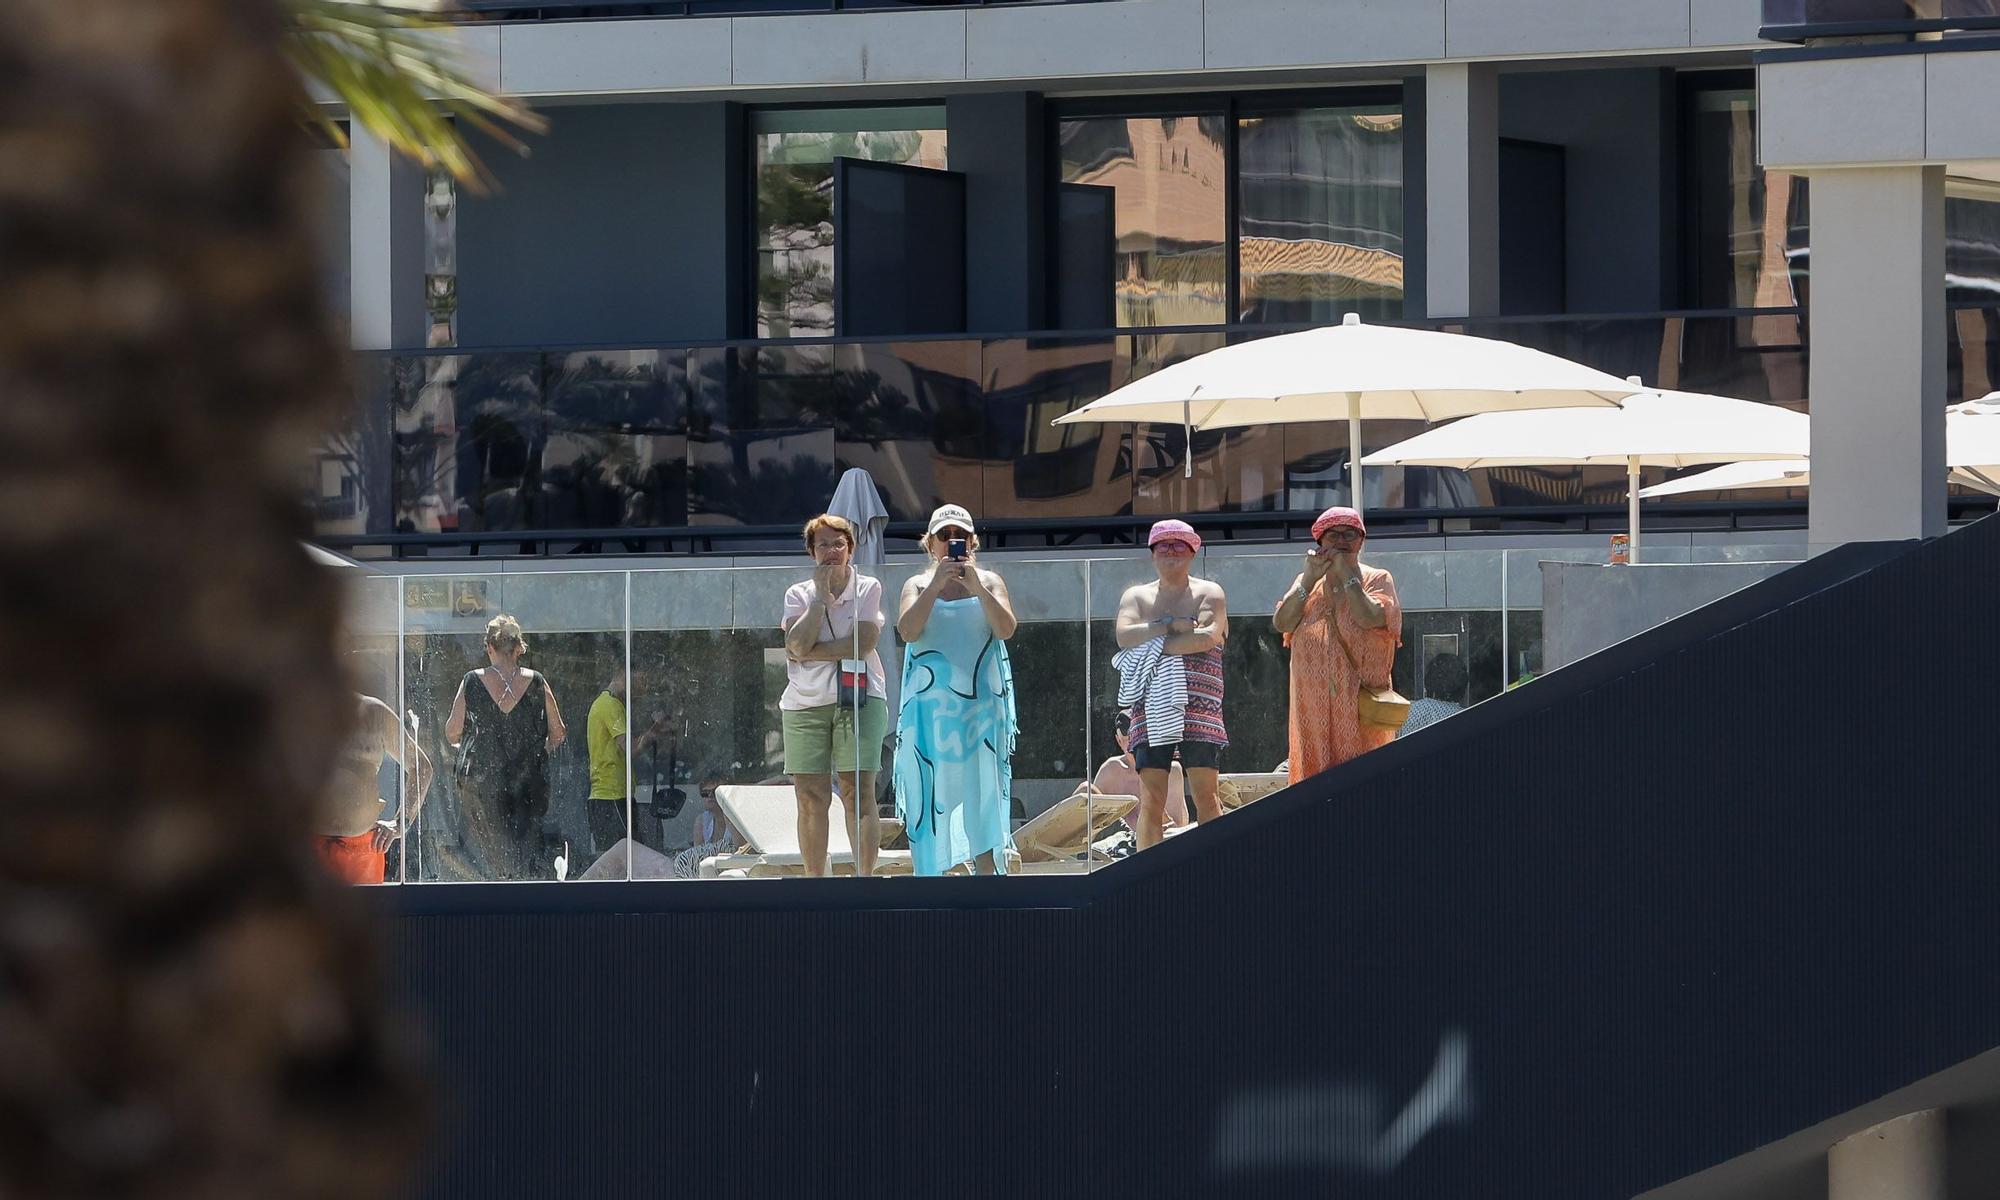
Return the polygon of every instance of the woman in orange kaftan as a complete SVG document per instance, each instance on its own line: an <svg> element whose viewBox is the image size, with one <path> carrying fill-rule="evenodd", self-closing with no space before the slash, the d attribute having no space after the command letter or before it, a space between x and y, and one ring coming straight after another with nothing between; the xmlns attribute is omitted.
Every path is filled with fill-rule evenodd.
<svg viewBox="0 0 2000 1200"><path fill-rule="evenodd" d="M1308 553L1305 566L1279 605L1273 622L1290 649L1289 781L1295 783L1394 740L1394 730L1360 724L1358 686L1388 687L1401 629L1401 609L1391 573L1358 562L1367 531L1358 511L1336 506L1319 515L1312 528L1315 545Z"/></svg>

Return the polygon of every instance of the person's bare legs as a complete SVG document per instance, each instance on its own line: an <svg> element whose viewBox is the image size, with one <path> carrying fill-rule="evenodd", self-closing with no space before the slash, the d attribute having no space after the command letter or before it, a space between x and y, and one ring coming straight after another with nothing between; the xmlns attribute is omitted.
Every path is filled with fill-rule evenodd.
<svg viewBox="0 0 2000 1200"><path fill-rule="evenodd" d="M1141 850L1157 844L1163 839L1163 835L1169 778L1169 770L1162 768L1143 768L1139 773L1141 788L1139 816L1136 832L1137 845Z"/></svg>
<svg viewBox="0 0 2000 1200"><path fill-rule="evenodd" d="M869 876L874 875L881 841L879 810L875 789L877 771L862 771L857 782L854 772L842 772L840 793L845 812L850 841L855 853L857 875Z"/></svg>
<svg viewBox="0 0 2000 1200"><path fill-rule="evenodd" d="M827 774L796 774L794 778L798 809L798 838L805 874L809 876L826 876L828 869L829 809L831 801L831 776Z"/></svg>
<svg viewBox="0 0 2000 1200"><path fill-rule="evenodd" d="M1219 772L1217 768L1195 767L1184 770L1193 795L1198 821L1204 823L1219 817L1222 812L1218 795Z"/></svg>

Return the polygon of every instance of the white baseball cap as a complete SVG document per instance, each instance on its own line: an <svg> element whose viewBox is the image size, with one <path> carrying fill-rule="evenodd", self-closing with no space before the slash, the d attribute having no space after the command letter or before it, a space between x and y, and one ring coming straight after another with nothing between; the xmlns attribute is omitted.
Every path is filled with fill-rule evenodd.
<svg viewBox="0 0 2000 1200"><path fill-rule="evenodd" d="M946 526L953 526L963 529L969 534L975 531L972 517L964 507L954 504L946 504L937 508L930 516L927 528L927 535L933 535Z"/></svg>

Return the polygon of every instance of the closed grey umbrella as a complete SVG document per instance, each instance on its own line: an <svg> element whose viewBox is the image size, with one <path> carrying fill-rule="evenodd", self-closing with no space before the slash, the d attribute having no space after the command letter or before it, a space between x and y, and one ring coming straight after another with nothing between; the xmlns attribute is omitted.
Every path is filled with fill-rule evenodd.
<svg viewBox="0 0 2000 1200"><path fill-rule="evenodd" d="M853 561L857 567L878 567L886 562L885 537L889 515L870 472L855 466L842 473L826 511L848 520L860 534ZM885 621L876 647L885 669L884 685L890 723L893 730L900 689L900 666L895 633L897 596L885 594L883 598Z"/></svg>

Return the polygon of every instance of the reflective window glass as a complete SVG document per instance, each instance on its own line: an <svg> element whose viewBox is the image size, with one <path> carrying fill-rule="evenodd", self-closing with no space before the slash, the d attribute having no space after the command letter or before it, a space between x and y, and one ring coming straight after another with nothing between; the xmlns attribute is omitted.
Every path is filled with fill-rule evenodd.
<svg viewBox="0 0 2000 1200"><path fill-rule="evenodd" d="M542 453L547 433L542 402L541 358L535 354L495 353L397 359L393 392L396 524L398 531L425 532L533 529L539 524Z"/></svg>
<svg viewBox="0 0 2000 1200"><path fill-rule="evenodd" d="M676 526L687 524L687 476L685 352L647 349L581 352L547 355L544 372L547 388L547 437L542 449L541 490L543 527L557 529Z"/></svg>
<svg viewBox="0 0 2000 1200"><path fill-rule="evenodd" d="M824 509L835 485L835 418L838 390L831 345L710 348L690 353L687 506L690 524L793 525ZM786 546L794 540L789 534L779 541Z"/></svg>
<svg viewBox="0 0 2000 1200"><path fill-rule="evenodd" d="M1129 511L1133 490L1129 425L1088 423L1057 426L1053 420L1113 390L1124 378L1119 346L1127 339L1091 338L985 342L983 353L985 432L983 440L985 516L1006 518L1097 517Z"/></svg>
<svg viewBox="0 0 2000 1200"><path fill-rule="evenodd" d="M939 504L949 500L969 505L977 515L983 508L984 411L979 396L980 342L935 340L841 345L835 356L834 380L838 407L834 443L836 474L857 466L869 471L892 521L922 520Z"/></svg>
<svg viewBox="0 0 2000 1200"><path fill-rule="evenodd" d="M1955 301L1990 303L2000 299L2000 200L1952 196L1946 199L1946 271L1948 295Z"/></svg>
<svg viewBox="0 0 2000 1200"><path fill-rule="evenodd" d="M1403 290L1403 117L1393 105L1310 109L1241 117L1238 123L1239 318L1256 322L1329 322L1352 310L1374 320L1401 317Z"/></svg>
<svg viewBox="0 0 2000 1200"><path fill-rule="evenodd" d="M1756 94L1751 88L1695 91L1690 113L1689 211L1686 216L1689 306L1698 308L1787 307L1800 303L1807 273L1808 213L1806 180L1785 172L1765 171L1756 164Z"/></svg>
<svg viewBox="0 0 2000 1200"><path fill-rule="evenodd" d="M834 253L833 162L839 156L937 169L947 167L943 106L758 111L751 115L756 195L755 239L757 336L763 337L829 337L834 330L833 287Z"/></svg>
<svg viewBox="0 0 2000 1200"><path fill-rule="evenodd" d="M1064 120L1058 125L1061 182L1111 188L1115 194L1113 291L1118 326L1221 324L1227 320L1226 119L1217 114L1160 117L1094 117Z"/></svg>

